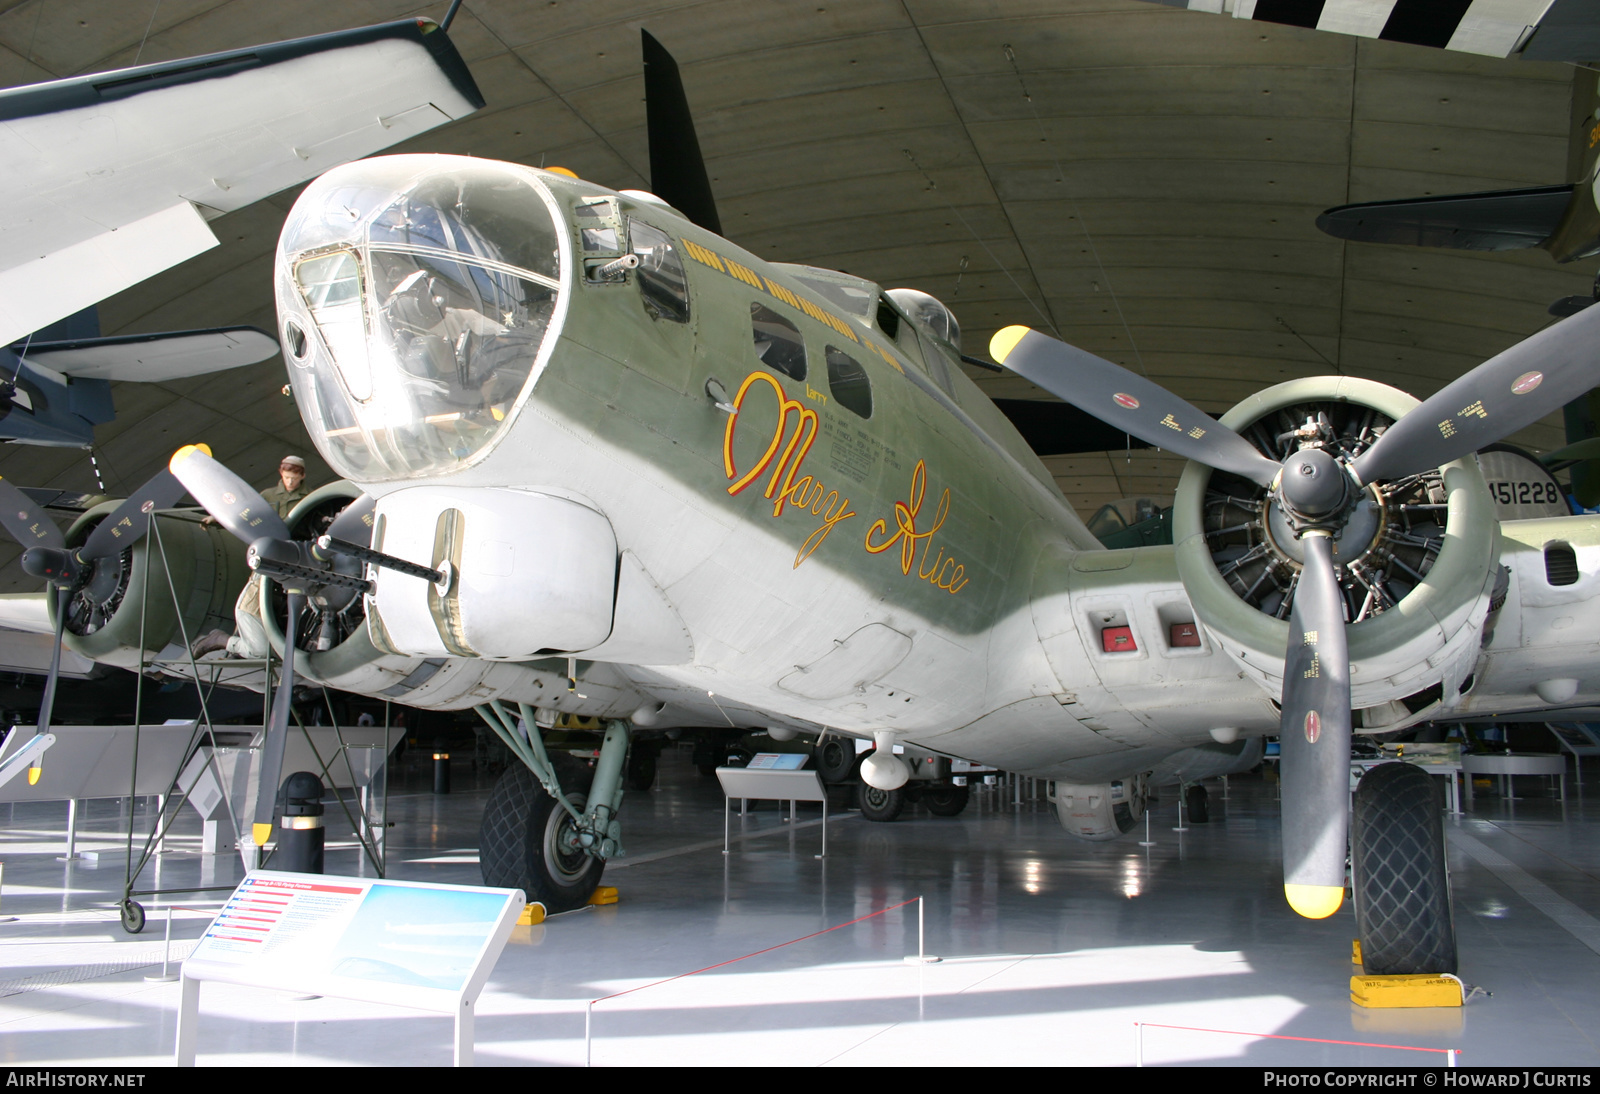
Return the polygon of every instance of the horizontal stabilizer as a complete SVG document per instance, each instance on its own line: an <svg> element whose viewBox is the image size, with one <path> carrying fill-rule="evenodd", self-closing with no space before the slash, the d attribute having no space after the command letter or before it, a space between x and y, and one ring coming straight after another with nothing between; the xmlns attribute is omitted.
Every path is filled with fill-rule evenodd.
<svg viewBox="0 0 1600 1094"><path fill-rule="evenodd" d="M30 344L25 355L29 362L75 378L149 382L170 381L258 363L279 353L279 344L272 335L252 327L242 326L204 330L100 338ZM13 345L13 354L23 347Z"/></svg>
<svg viewBox="0 0 1600 1094"><path fill-rule="evenodd" d="M1555 234L1574 192L1571 184L1533 188L1353 204L1328 209L1316 219L1319 230L1345 240L1481 251L1499 251L1538 247Z"/></svg>

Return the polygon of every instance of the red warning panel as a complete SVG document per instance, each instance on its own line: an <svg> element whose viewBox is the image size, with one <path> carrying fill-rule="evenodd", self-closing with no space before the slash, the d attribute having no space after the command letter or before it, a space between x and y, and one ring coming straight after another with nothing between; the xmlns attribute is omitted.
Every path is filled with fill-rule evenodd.
<svg viewBox="0 0 1600 1094"><path fill-rule="evenodd" d="M1169 643L1172 648L1193 647L1199 647L1201 643L1196 623L1190 622L1188 623L1176 623L1171 625Z"/></svg>
<svg viewBox="0 0 1600 1094"><path fill-rule="evenodd" d="M1110 653L1132 652L1138 650L1130 627L1126 626L1102 627L1101 634L1103 651Z"/></svg>

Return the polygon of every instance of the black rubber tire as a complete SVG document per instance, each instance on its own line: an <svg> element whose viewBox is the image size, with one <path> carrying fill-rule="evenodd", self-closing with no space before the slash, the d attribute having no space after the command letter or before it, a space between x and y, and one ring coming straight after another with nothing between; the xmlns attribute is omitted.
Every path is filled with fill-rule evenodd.
<svg viewBox="0 0 1600 1094"><path fill-rule="evenodd" d="M653 748L646 747L642 748L636 745L629 755L625 769L624 784L627 791L639 793L649 792L657 778L657 755Z"/></svg>
<svg viewBox="0 0 1600 1094"><path fill-rule="evenodd" d="M824 783L837 783L847 780L851 775L856 758L853 740L831 737L813 747L813 766Z"/></svg>
<svg viewBox="0 0 1600 1094"><path fill-rule="evenodd" d="M1434 778L1411 763L1388 763L1371 768L1358 785L1352 812L1351 837L1352 889L1364 969L1370 975L1456 973L1458 964L1445 852L1440 790Z"/></svg>
<svg viewBox="0 0 1600 1094"><path fill-rule="evenodd" d="M547 793L524 764L515 763L502 774L488 798L480 830L480 863L485 886L522 889L528 902L541 902L550 915L584 906L597 888L606 863L583 852L560 853L556 848L558 837L571 826L571 816ZM563 791L581 812L593 777L592 768L569 756L556 754L550 758Z"/></svg>
<svg viewBox="0 0 1600 1094"><path fill-rule="evenodd" d="M933 815L941 817L954 817L962 813L969 803L971 789L967 786L953 786L932 788L923 791L920 801Z"/></svg>
<svg viewBox="0 0 1600 1094"><path fill-rule="evenodd" d="M1208 790L1202 785L1196 784L1189 786L1185 792L1185 802L1187 819L1190 823L1201 824L1208 823L1209 819L1208 800Z"/></svg>
<svg viewBox="0 0 1600 1094"><path fill-rule="evenodd" d="M144 907L130 899L123 902L119 907L122 928L129 934L138 934L142 932L146 924L146 913Z"/></svg>
<svg viewBox="0 0 1600 1094"><path fill-rule="evenodd" d="M871 787L864 782L860 782L857 789L857 805L862 816L866 819L879 822L889 822L898 818L907 803L904 788L886 791Z"/></svg>
<svg viewBox="0 0 1600 1094"><path fill-rule="evenodd" d="M712 778L716 776L717 769L719 765L714 764L697 764L697 769L702 778Z"/></svg>

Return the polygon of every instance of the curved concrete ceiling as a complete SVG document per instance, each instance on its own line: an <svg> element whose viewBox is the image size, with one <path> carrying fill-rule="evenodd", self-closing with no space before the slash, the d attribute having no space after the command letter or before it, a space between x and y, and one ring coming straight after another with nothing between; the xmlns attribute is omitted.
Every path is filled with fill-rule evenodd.
<svg viewBox="0 0 1600 1094"><path fill-rule="evenodd" d="M556 165L613 188L648 186L639 32L645 26L678 58L728 236L759 255L847 270L890 286L911 285L943 298L963 323L966 352L982 354L993 329L1016 321L1038 326L1149 375L1212 414L1280 379L1337 371L1384 380L1422 396L1549 322L1549 302L1589 291L1596 263L1557 267L1544 253L1478 254L1341 243L1314 229L1317 212L1344 202L1566 182L1574 80L1566 65L1492 59L1247 21L1127 0L685 0L467 0L451 32L489 102L487 109L395 150L455 153ZM9 85L221 50L418 14L440 18L447 4L230 0L34 0L0 8L0 83ZM285 450L315 459L275 361L246 370L169 384L117 386L118 419L98 432L98 462L108 491L136 486L180 444L203 439L245 476L266 484ZM269 269L277 233L295 193L288 192L214 222L222 246L100 305L105 334L245 323L275 330ZM1118 496L1171 494L1181 463L1154 451L1048 458L1065 494L1085 513ZM83 452L12 446L0 451L0 473L23 484L94 491L96 474ZM1046 398L1023 380L968 370L993 397ZM1516 438L1537 450L1562 444L1560 422L1550 418Z"/></svg>

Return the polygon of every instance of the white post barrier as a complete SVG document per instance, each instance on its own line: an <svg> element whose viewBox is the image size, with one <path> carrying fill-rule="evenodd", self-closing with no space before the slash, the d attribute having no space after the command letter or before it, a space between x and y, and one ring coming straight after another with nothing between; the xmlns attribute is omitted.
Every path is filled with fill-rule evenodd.
<svg viewBox="0 0 1600 1094"><path fill-rule="evenodd" d="M17 916L0 915L0 923L11 922L17 921ZM0 863L0 890L3 890L3 863Z"/></svg>
<svg viewBox="0 0 1600 1094"><path fill-rule="evenodd" d="M586 1002L584 1031L585 1047L585 1067L592 1067L592 1042L591 1037L593 1000Z"/></svg>
<svg viewBox="0 0 1600 1094"><path fill-rule="evenodd" d="M1135 1022L1135 1067L1144 1067L1143 1050L1143 1024L1139 1022Z"/></svg>
<svg viewBox="0 0 1600 1094"><path fill-rule="evenodd" d="M1150 847L1155 846L1155 841L1151 840L1150 827L1151 823L1150 818L1150 813L1148 805L1144 811L1145 821L1145 840L1139 842L1139 846L1146 847Z"/></svg>
<svg viewBox="0 0 1600 1094"><path fill-rule="evenodd" d="M904 963L917 965L941 962L941 957L927 954L925 950L924 898L920 896L916 898L918 910L918 954L914 957L908 956L904 958Z"/></svg>
<svg viewBox="0 0 1600 1094"><path fill-rule="evenodd" d="M161 972L157 974L146 974L143 979L148 982L156 983L173 982L179 979L179 974L170 971L170 950L173 908L169 905L166 909L166 918L163 954Z"/></svg>
<svg viewBox="0 0 1600 1094"><path fill-rule="evenodd" d="M1178 787L1178 824L1171 830L1182 833L1189 830L1185 824L1184 815L1184 788L1181 782Z"/></svg>

